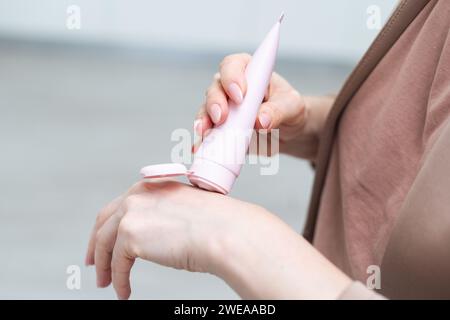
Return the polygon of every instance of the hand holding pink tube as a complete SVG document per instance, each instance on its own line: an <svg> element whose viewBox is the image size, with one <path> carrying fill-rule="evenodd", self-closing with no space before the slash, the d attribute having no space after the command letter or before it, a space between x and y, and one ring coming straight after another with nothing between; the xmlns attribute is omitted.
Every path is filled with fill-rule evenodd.
<svg viewBox="0 0 450 320"><path fill-rule="evenodd" d="M247 85L247 92L240 105L228 100L229 110L227 121L214 128L211 134L206 137L195 156L193 165L189 171L185 170L178 164L172 164L146 167L141 170L141 174L146 178L154 178L162 176L187 175L191 183L203 189L228 194L240 172L241 167L244 162L259 108L269 84L275 62L279 41L280 25L284 15L282 14L253 55L246 69L245 74Z"/></svg>

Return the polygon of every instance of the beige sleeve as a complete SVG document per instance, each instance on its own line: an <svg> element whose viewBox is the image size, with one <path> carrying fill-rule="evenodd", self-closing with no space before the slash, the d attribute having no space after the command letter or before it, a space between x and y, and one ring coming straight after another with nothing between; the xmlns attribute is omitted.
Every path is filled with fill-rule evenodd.
<svg viewBox="0 0 450 320"><path fill-rule="evenodd" d="M385 297L366 287L360 282L354 281L356 282L353 282L342 292L338 298L338 300L385 300L386 298Z"/></svg>

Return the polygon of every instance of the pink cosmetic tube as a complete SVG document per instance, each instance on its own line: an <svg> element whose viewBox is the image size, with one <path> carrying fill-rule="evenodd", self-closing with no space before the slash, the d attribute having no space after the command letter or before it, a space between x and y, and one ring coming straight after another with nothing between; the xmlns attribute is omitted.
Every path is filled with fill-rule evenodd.
<svg viewBox="0 0 450 320"><path fill-rule="evenodd" d="M259 108L264 98L274 68L279 41L280 25L285 14L282 14L253 55L246 69L245 74L247 82L247 91L241 104L237 105L228 99L229 111L227 119L223 124L214 127L204 139L194 156L194 161L189 171L183 164L176 163L155 165L148 166L141 169L141 175L145 178L155 178L173 176L186 175L192 184L203 189L224 194L228 194L240 172L242 165L245 161L246 156Z"/></svg>

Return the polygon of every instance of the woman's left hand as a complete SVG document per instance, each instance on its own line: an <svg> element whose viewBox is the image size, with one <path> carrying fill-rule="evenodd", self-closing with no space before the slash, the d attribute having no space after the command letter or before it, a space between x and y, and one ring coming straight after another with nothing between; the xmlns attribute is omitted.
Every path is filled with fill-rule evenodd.
<svg viewBox="0 0 450 320"><path fill-rule="evenodd" d="M98 287L106 287L112 282L119 298L127 299L131 292L129 278L131 269L135 258L140 258L178 269L201 272L217 273L216 257L220 249L221 240L232 234L233 224L241 224L241 228L245 226L257 212L259 207L215 193L203 191L184 184L172 181L152 182L142 181L133 186L127 193L112 202L99 213L89 244L86 260L86 265L96 265L97 283Z"/></svg>
<svg viewBox="0 0 450 320"><path fill-rule="evenodd" d="M112 283L119 298L126 299L131 295L130 280L130 272L136 258L140 258L178 269L211 273L220 277L226 282L243 298L258 299L276 299L335 298L348 283L349 279L322 256L305 240L279 218L261 207L212 192L205 191L185 184L167 180L156 182L141 181L134 185L127 193L113 201L99 213L89 244L86 260L87 265L95 264L97 275L97 286L105 287Z"/></svg>

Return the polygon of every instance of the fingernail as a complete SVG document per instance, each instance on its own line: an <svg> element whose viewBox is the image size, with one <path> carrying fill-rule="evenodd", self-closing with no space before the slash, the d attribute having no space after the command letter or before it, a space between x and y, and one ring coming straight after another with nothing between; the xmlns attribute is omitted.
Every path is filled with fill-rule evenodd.
<svg viewBox="0 0 450 320"><path fill-rule="evenodd" d="M220 121L221 115L221 107L217 104L212 104L210 108L210 113L211 119L214 123L218 123Z"/></svg>
<svg viewBox="0 0 450 320"><path fill-rule="evenodd" d="M270 125L272 120L271 119L270 115L264 112L265 113L261 113L258 118L261 126L262 128L267 129Z"/></svg>
<svg viewBox="0 0 450 320"><path fill-rule="evenodd" d="M243 99L243 95L241 90L239 86L235 83L231 83L229 86L229 92L230 96L234 102L239 103L241 103Z"/></svg>
<svg viewBox="0 0 450 320"><path fill-rule="evenodd" d="M197 119L196 121L195 119L194 125L194 129L197 134L200 135L202 134L202 119Z"/></svg>

